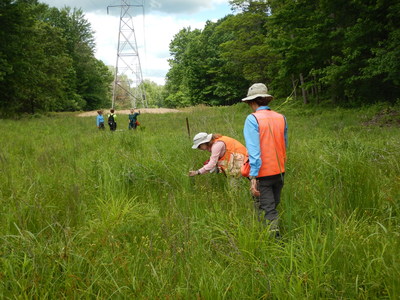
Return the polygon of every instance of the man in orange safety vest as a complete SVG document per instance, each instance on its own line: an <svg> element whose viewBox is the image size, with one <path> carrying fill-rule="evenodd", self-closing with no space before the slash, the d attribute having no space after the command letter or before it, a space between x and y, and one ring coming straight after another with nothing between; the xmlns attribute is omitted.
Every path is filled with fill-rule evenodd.
<svg viewBox="0 0 400 300"><path fill-rule="evenodd" d="M250 168L250 189L255 201L255 205L258 210L260 217L269 225L269 229L276 237L280 237L279 228L279 215L277 210L284 182L287 140L287 126L286 119L283 115L271 110L268 105L273 99L265 85L261 83L256 83L249 88L247 97L241 100L247 103L254 112L247 116L244 126L244 135L249 156Z"/></svg>

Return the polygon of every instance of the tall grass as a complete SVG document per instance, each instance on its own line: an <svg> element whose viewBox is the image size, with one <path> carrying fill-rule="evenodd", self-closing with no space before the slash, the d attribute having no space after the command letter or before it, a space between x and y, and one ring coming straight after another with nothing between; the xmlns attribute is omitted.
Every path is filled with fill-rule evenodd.
<svg viewBox="0 0 400 300"><path fill-rule="evenodd" d="M230 299L300 299L304 298L361 299L379 298L396 299L400 297L400 261L398 253L400 246L399 202L400 194L400 135L399 128L364 126L363 122L372 116L374 109L351 110L326 110L282 107L289 123L289 157L280 211L282 221L283 239L275 242L257 220L246 180L240 180L234 185L222 176L210 174L188 178L188 170L199 167L208 155L192 149L186 126L186 117L190 121L191 137L199 131L218 132L243 141L242 128L248 109L244 104L231 107L200 108L176 114L140 115L141 126L135 131L127 131L123 116L119 117L121 132L97 131L94 119L61 114L35 119L1 120L0 181L0 299L26 298L43 299L49 298Z"/></svg>

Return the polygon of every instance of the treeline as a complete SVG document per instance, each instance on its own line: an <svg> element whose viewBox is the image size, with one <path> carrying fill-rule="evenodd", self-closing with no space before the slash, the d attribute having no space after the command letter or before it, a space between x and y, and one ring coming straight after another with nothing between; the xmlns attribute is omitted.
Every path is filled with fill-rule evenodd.
<svg viewBox="0 0 400 300"><path fill-rule="evenodd" d="M133 107L141 108L147 104L147 107L154 108L163 107L164 105L163 96L164 90L164 86L147 79L143 80L141 84L137 87L133 87L133 82L125 74L119 76L119 82L118 87L115 92L116 93L115 102L115 109L129 109ZM132 95L142 94L144 90L145 103L141 102L141 98L134 101ZM113 75L116 68L110 67L113 73Z"/></svg>
<svg viewBox="0 0 400 300"><path fill-rule="evenodd" d="M93 32L90 25L85 18L81 10L66 8L60 10L34 0L2 0L0 5L0 112L3 116L26 112L30 113L52 111L63 111L90 110L109 105L111 97L111 85L113 77L105 64L94 57L95 42Z"/></svg>
<svg viewBox="0 0 400 300"><path fill-rule="evenodd" d="M257 82L265 82L276 97L286 97L290 95L304 103L330 101L337 105L358 105L384 101L395 102L400 96L400 2L395 0L371 0L367 1L351 0L278 0L258 1L230 0L231 7L238 14L227 16L215 22L207 22L203 30L193 30L186 28L177 33L170 44L171 60L165 88L165 104L172 107L194 105L202 103L213 105L223 105L236 102L245 95L250 84Z"/></svg>

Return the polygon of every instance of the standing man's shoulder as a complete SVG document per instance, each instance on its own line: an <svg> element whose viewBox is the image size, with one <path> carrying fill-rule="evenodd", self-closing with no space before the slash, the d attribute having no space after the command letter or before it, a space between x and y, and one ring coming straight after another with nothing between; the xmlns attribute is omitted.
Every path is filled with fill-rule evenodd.
<svg viewBox="0 0 400 300"><path fill-rule="evenodd" d="M257 123L258 124L256 116L255 117L254 113L249 114L246 118L245 123L245 125L250 123L253 124Z"/></svg>

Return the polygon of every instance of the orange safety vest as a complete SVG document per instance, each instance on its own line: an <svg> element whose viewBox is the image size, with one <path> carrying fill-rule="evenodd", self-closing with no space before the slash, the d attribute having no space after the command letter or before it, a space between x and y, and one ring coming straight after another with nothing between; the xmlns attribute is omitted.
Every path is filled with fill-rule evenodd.
<svg viewBox="0 0 400 300"><path fill-rule="evenodd" d="M225 153L218 161L218 167L222 169L222 170L230 175L236 176L240 174L240 170L245 160L247 159L248 155L246 147L238 141L232 138L225 136L215 139L215 141L221 141L225 143L226 149Z"/></svg>
<svg viewBox="0 0 400 300"><path fill-rule="evenodd" d="M276 112L269 110L259 110L252 114L256 117L259 126L260 146L261 166L257 177L260 177L276 175L285 172L286 152L286 148L284 135L285 127L285 121L284 116Z"/></svg>

